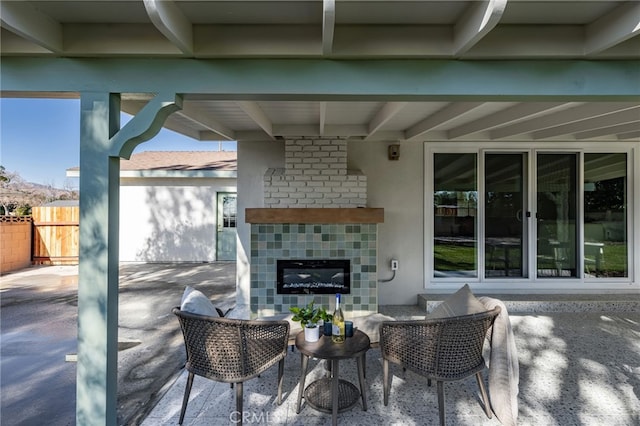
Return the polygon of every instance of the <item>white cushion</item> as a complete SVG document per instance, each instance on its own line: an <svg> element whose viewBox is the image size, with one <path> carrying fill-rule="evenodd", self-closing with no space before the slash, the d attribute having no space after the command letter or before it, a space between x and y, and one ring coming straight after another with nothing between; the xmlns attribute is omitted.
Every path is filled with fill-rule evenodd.
<svg viewBox="0 0 640 426"><path fill-rule="evenodd" d="M218 317L218 314L215 308L209 299L201 292L187 285L183 294L181 302L181 311L202 315Z"/></svg>
<svg viewBox="0 0 640 426"><path fill-rule="evenodd" d="M463 287L447 298L430 313L426 317L426 319L430 319L451 317L484 312L488 309L474 296L467 283Z"/></svg>
<svg viewBox="0 0 640 426"><path fill-rule="evenodd" d="M371 344L378 343L380 339L380 326L381 322L386 321L395 321L395 318L378 313L368 315L359 317L352 318L349 320L353 321L354 326L354 330L357 329L365 333L369 336Z"/></svg>

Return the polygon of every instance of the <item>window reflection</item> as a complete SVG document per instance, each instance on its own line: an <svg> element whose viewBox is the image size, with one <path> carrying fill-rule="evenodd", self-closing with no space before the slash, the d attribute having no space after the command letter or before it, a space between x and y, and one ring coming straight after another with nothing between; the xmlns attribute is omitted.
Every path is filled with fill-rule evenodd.
<svg viewBox="0 0 640 426"><path fill-rule="evenodd" d="M476 222L477 204L477 177L476 154L470 153L462 154L434 154L434 276L448 277L455 276L477 276L477 226Z"/></svg>
<svg viewBox="0 0 640 426"><path fill-rule="evenodd" d="M584 277L628 277L626 208L627 204L627 159L625 153L612 153L608 154L595 153L584 155Z"/></svg>

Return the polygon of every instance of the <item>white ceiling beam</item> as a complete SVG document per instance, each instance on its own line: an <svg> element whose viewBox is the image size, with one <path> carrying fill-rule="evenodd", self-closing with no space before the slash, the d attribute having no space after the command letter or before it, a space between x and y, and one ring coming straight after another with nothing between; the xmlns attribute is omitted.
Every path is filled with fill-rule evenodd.
<svg viewBox="0 0 640 426"><path fill-rule="evenodd" d="M267 133L271 139L275 140L273 129L273 125L270 119L266 115L256 102L248 101L238 101L237 103L240 108L261 128Z"/></svg>
<svg viewBox="0 0 640 426"><path fill-rule="evenodd" d="M458 102L450 104L406 130L405 131L405 139L408 140L415 139L434 128L457 118L482 105L484 102Z"/></svg>
<svg viewBox="0 0 640 426"><path fill-rule="evenodd" d="M603 115L637 106L637 103L616 103L603 102L599 103L589 103L578 106L551 114L546 115L522 122L494 129L490 133L490 139L500 139L537 131L565 124Z"/></svg>
<svg viewBox="0 0 640 426"><path fill-rule="evenodd" d="M632 1L624 4L620 6L601 18L586 26L585 39L585 54L589 55L599 53L640 34L640 2Z"/></svg>
<svg viewBox="0 0 640 426"><path fill-rule="evenodd" d="M333 50L333 45L335 25L335 0L323 0L323 5L322 50L323 56L327 56L331 54Z"/></svg>
<svg viewBox="0 0 640 426"><path fill-rule="evenodd" d="M319 135L323 137L325 129L326 122L327 102L320 102L319 105Z"/></svg>
<svg viewBox="0 0 640 426"><path fill-rule="evenodd" d="M454 139L500 126L506 125L538 116L542 114L548 113L567 104L560 102L525 102L495 113L489 116L483 117L469 123L450 129L447 133L447 139Z"/></svg>
<svg viewBox="0 0 640 426"><path fill-rule="evenodd" d="M235 140L236 136L234 131L216 120L209 115L204 113L198 108L187 102L183 102L183 109L174 113L185 117L198 123L209 130L218 134L228 140Z"/></svg>
<svg viewBox="0 0 640 426"><path fill-rule="evenodd" d="M640 141L640 131L637 131L633 132L618 134L617 137L619 140L636 139L638 140L636 141Z"/></svg>
<svg viewBox="0 0 640 426"><path fill-rule="evenodd" d="M54 53L59 53L63 52L63 28L60 23L45 15L34 8L29 2L17 1L2 1L0 4L0 23L2 27Z"/></svg>
<svg viewBox="0 0 640 426"><path fill-rule="evenodd" d="M144 0L144 5L148 15L154 25L168 40L179 48L185 55L193 55L194 51L193 44L193 31L192 24L184 15L173 1L169 0Z"/></svg>
<svg viewBox="0 0 640 426"><path fill-rule="evenodd" d="M538 131L533 132L532 136L534 140L545 139L557 136L566 135L571 133L580 132L619 125L637 121L640 119L640 105L636 107L617 112L590 118L583 118L582 120L569 123Z"/></svg>
<svg viewBox="0 0 640 426"><path fill-rule="evenodd" d="M488 0L472 2L471 6L466 10L462 17L454 26L454 31L453 52L454 56L459 56L464 54L476 44L498 24L504 12L508 0Z"/></svg>
<svg viewBox="0 0 640 426"><path fill-rule="evenodd" d="M378 112L373 119L369 122L368 127L368 134L364 139L369 139L375 133L386 123L392 118L400 112L407 104L407 102L387 102Z"/></svg>
<svg viewBox="0 0 640 426"><path fill-rule="evenodd" d="M615 134L623 134L631 132L640 132L640 120L638 121L632 122L625 124L618 125L607 127L603 127L598 129L575 133L574 137L578 140L587 139L610 135Z"/></svg>

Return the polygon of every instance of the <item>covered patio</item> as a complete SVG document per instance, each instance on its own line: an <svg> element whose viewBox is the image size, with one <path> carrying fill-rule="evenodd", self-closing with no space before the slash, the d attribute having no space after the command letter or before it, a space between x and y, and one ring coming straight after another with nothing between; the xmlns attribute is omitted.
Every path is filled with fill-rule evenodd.
<svg viewBox="0 0 640 426"><path fill-rule="evenodd" d="M638 293L637 267L640 263L640 228L638 224L640 171L640 3L633 1L333 1L88 1L4 1L0 4L2 19L2 96L81 98L80 185L80 241L77 424L115 424L118 308L119 163L164 126L199 140L238 140L238 305L249 305L251 290L250 227L245 221L245 208L266 207L264 177L267 169L312 167L285 159L285 145L294 141L342 144L344 166L367 170L368 206L385 209L385 221L379 225L373 280L386 276L389 259L401 259L397 281L371 295L371 306L404 305L426 290L448 292L460 285L460 279L438 282L432 266L433 162L429 156L432 142L460 151L524 150L528 154L571 151L580 195L586 192L580 160L588 148L593 156L610 147L622 157L624 185L622 277L594 279L582 272L584 233L578 228L571 279L537 277L533 266L518 279L491 280L476 273L476 288L485 292L506 289L512 292ZM536 233L532 224L528 259L533 265ZM330 199L334 194L315 189L310 198ZM603 331L601 344L607 348L615 334ZM399 146L399 161L388 156L389 146ZM483 269L483 243L473 259ZM135 115L121 127L120 111ZM296 192L286 207L295 208Z"/></svg>
<svg viewBox="0 0 640 426"><path fill-rule="evenodd" d="M640 352L638 341L640 318L631 303L619 311L595 312L589 304L572 304L563 312L514 313L510 315L518 349L520 374L519 414L518 423L522 425L633 425L640 420L639 378L638 359ZM388 407L383 405L382 384L382 361L379 349L371 349L367 355L367 391L368 411L363 411L360 401L351 409L338 415L338 423L352 425L437 425L438 411L435 383L429 387L425 378L396 366L392 368L392 384ZM282 405L276 405L277 368L272 368L260 377L245 383L244 424L331 425L331 415L319 412L304 403L300 414L296 414L300 360L300 352L289 352L285 360L285 374ZM185 419L184 425L236 424L239 417L234 411L234 394L229 385L196 377ZM491 420L484 414L480 393L473 377L464 380L445 384L445 401L447 424L464 425L501 425L495 414ZM187 375L183 372L147 416L142 425L177 424ZM402 319L423 318L425 312L415 306L382 306L380 312ZM326 373L324 361L311 361L308 382L323 377ZM353 383L358 383L354 359L341 366L341 376ZM243 315L240 308L232 314Z"/></svg>

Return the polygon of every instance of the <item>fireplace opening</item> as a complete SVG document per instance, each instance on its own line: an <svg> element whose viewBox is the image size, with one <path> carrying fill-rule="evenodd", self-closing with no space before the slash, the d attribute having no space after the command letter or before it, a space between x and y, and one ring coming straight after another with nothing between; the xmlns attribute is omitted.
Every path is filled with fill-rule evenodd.
<svg viewBox="0 0 640 426"><path fill-rule="evenodd" d="M277 294L333 294L337 293L346 294L350 294L350 260L346 259L304 259L300 260L292 259L277 260Z"/></svg>

